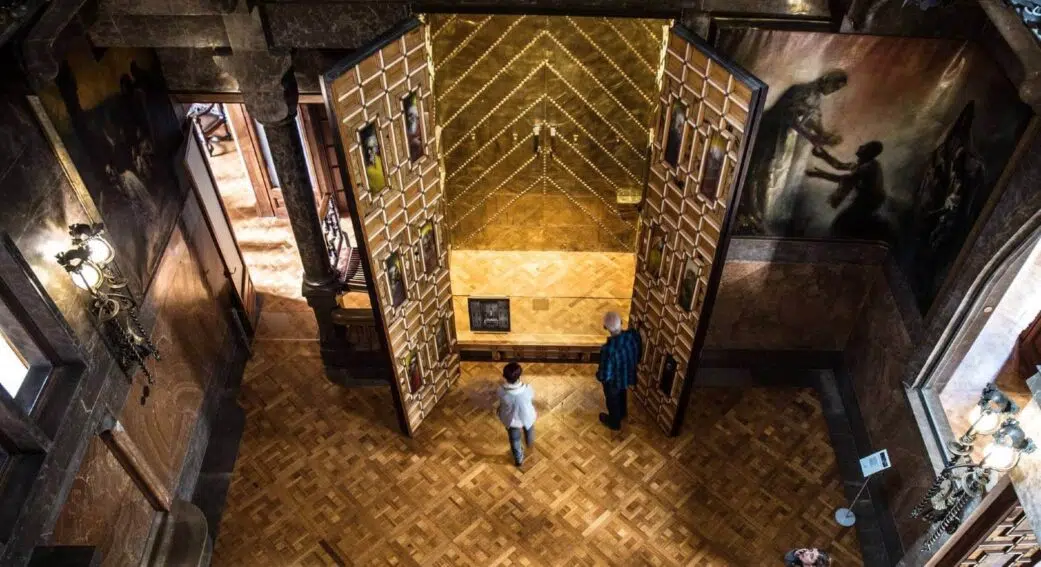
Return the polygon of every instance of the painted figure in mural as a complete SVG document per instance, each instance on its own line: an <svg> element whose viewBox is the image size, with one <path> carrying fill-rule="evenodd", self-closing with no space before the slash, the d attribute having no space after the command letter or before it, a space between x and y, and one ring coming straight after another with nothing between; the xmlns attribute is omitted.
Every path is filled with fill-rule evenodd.
<svg viewBox="0 0 1041 567"><path fill-rule="evenodd" d="M945 138L933 152L927 165L911 209L914 240L909 246L913 271L913 288L923 309L926 298L933 297L946 273L945 267L953 261L974 220L982 207L985 194L985 168L982 156L974 147L971 132L974 115L974 100L966 104Z"/></svg>
<svg viewBox="0 0 1041 567"><path fill-rule="evenodd" d="M847 85L848 77L844 70L831 70L812 82L791 85L762 116L751 162L752 168L749 174L749 185L743 193L740 209L739 227L744 231L768 234L766 214L768 202L779 199L794 201L784 195L791 168L799 156L809 147L831 146L841 142L841 136L825 127L821 107L823 97L833 94ZM789 217L792 205L780 203L770 209L781 211L781 217Z"/></svg>
<svg viewBox="0 0 1041 567"><path fill-rule="evenodd" d="M76 78L67 66L63 65L56 82L67 110L72 128L94 160L104 171L109 183L120 191L137 214L146 222L155 220L158 215L158 204L145 184L152 176L155 150L153 146L154 130L148 108L147 90L149 78L141 68L132 62L129 73L120 77L120 90L118 95L100 105L97 111L104 117L100 120L81 105L79 87Z"/></svg>
<svg viewBox="0 0 1041 567"><path fill-rule="evenodd" d="M813 155L823 160L831 167L837 170L848 172L840 174L828 172L817 168L811 168L806 171L807 176L820 178L837 183L837 188L829 198L829 204L834 208L838 208L852 192L854 198L836 217L831 226L831 234L835 237L888 240L889 235L888 224L878 213L886 200L886 195L882 168L877 159L883 150L883 144L876 140L861 145L856 152L856 161L844 162L837 159L822 147L818 146L813 149Z"/></svg>

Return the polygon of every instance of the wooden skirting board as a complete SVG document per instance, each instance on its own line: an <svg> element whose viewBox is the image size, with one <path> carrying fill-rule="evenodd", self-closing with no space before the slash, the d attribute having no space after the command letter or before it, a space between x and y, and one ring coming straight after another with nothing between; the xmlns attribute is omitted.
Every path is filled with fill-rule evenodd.
<svg viewBox="0 0 1041 567"><path fill-rule="evenodd" d="M591 363L598 362L601 342L591 343L564 343L512 342L481 341L477 340L467 341L460 339L458 343L462 360L479 361L561 361Z"/></svg>

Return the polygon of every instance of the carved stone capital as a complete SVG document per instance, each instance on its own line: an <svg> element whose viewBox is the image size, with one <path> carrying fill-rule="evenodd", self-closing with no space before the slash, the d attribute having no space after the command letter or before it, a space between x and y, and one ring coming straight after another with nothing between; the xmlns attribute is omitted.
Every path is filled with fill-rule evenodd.
<svg viewBox="0 0 1041 567"><path fill-rule="evenodd" d="M269 51L243 51L228 55L215 55L214 60L220 69L234 77L238 83L249 115L265 126L275 125L294 120L296 115L298 99L298 90L296 81L292 71L292 61L289 53L280 53Z"/></svg>

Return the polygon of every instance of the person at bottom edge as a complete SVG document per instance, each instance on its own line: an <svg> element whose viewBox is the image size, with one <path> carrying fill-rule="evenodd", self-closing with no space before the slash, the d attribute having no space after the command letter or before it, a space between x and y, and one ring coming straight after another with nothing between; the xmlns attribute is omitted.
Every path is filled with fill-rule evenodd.
<svg viewBox="0 0 1041 567"><path fill-rule="evenodd" d="M622 421L627 417L627 390L637 383L637 366L642 355L642 341L637 329L622 330L621 316L614 312L607 312L604 317L604 327L611 335L600 351L600 360L596 376L598 381L602 383L608 412L599 414L599 420L612 430L620 430Z"/></svg>
<svg viewBox="0 0 1041 567"><path fill-rule="evenodd" d="M830 556L826 553L815 548L801 548L788 551L783 558L785 567L829 567L832 563Z"/></svg>
<svg viewBox="0 0 1041 567"><path fill-rule="evenodd" d="M521 366L515 362L510 362L503 369L504 382L498 390L499 405L498 412L498 417L506 428L515 464L519 467L523 464L525 457L524 445L531 447L535 440L535 429L536 413L533 403L534 392L532 387L528 384L521 382L522 370ZM524 438L524 444L522 444L522 433Z"/></svg>

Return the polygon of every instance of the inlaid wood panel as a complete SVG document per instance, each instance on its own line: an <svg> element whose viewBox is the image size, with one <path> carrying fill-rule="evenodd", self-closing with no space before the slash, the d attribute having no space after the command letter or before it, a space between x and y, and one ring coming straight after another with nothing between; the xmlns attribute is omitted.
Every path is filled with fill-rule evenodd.
<svg viewBox="0 0 1041 567"><path fill-rule="evenodd" d="M393 387L404 431L411 435L459 375L444 229L443 198L435 135L435 121L426 27L415 21L408 23L400 36L331 71L325 78L326 98L336 124L345 171L349 208L359 232L366 270L374 280L376 305L397 378ZM411 96L419 112L421 145L410 145L406 130L406 100ZM437 248L423 249L424 227L432 227ZM372 146L372 131L380 147L376 152ZM399 287L394 272L401 272ZM438 337L441 326L446 332Z"/></svg>
<svg viewBox="0 0 1041 567"><path fill-rule="evenodd" d="M511 251L451 250L451 284L459 340L464 347L473 344L547 345L600 346L608 336L602 325L603 313L614 310L627 318L632 296L632 285L635 269L635 256L630 253L556 251ZM511 329L509 333L470 333L467 300L471 297L505 297L510 299Z"/></svg>
<svg viewBox="0 0 1041 567"><path fill-rule="evenodd" d="M630 318L640 331L645 345L635 396L649 409L663 429L674 434L684 391L689 387L688 368L695 366L704 339L706 318L702 316L707 300L717 286L726 246L722 246L735 197L765 86L759 81L727 64L683 29L674 26L669 35L652 145L650 167L640 220L641 229L637 244L638 261ZM661 383L662 369L669 355L676 363L674 378Z"/></svg>

